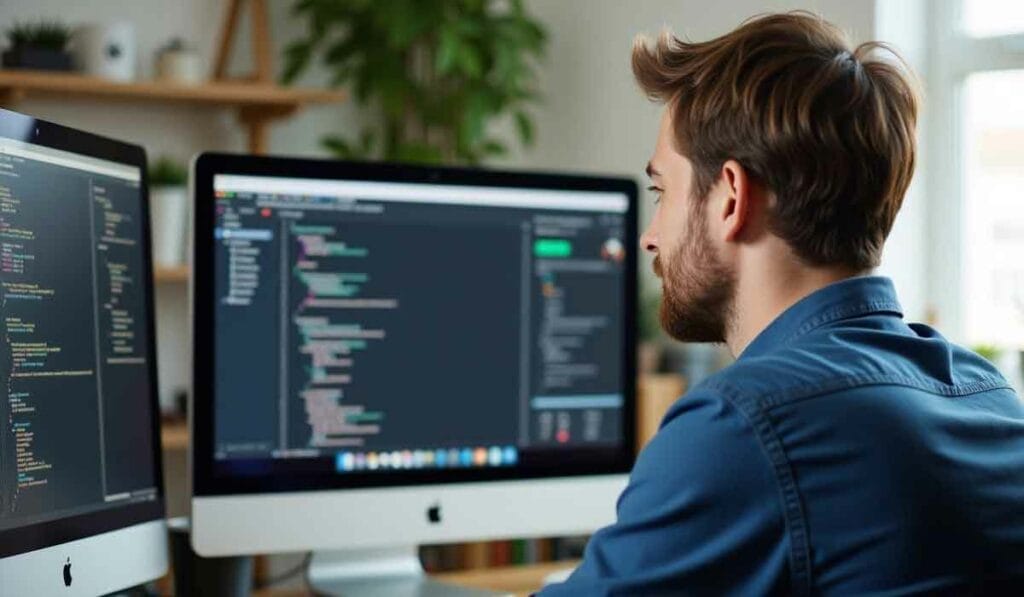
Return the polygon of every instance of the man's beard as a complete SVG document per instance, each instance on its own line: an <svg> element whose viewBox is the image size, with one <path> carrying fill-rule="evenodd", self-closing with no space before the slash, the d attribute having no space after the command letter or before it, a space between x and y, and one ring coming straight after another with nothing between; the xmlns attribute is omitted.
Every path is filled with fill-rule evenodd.
<svg viewBox="0 0 1024 597"><path fill-rule="evenodd" d="M664 270L658 256L654 260L654 271L663 280L663 295L659 313L662 326L671 337L684 342L701 342L718 343L725 342L726 333L731 317L736 283L733 271L722 263L711 244L701 212L695 210L691 215L689 229L685 239L670 257L668 269Z"/></svg>

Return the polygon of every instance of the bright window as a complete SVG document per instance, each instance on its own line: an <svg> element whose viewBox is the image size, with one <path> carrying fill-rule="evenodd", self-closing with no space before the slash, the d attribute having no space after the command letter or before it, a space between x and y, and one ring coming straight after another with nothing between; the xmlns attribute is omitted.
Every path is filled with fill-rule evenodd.
<svg viewBox="0 0 1024 597"><path fill-rule="evenodd" d="M925 192L927 196L925 254L927 302L933 319L944 334L958 342L984 350L1024 397L1024 0L921 0L917 5L927 26L923 44L927 49L925 120Z"/></svg>
<svg viewBox="0 0 1024 597"><path fill-rule="evenodd" d="M1024 69L971 73L964 82L961 110L963 127L962 159L964 220L964 280L965 330L969 343L1024 348Z"/></svg>
<svg viewBox="0 0 1024 597"><path fill-rule="evenodd" d="M963 0L962 9L962 24L964 32L971 36L980 37L994 36L1020 32L1024 32L1024 0Z"/></svg>

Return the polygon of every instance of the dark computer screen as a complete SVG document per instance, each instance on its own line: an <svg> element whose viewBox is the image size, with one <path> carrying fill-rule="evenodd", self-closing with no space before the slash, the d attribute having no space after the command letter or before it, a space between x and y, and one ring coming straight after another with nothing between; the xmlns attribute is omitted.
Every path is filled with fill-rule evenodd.
<svg viewBox="0 0 1024 597"><path fill-rule="evenodd" d="M236 475L328 470L340 476L366 476L401 470L506 469L580 453L608 454L623 447L626 305L628 197L623 193L216 174L214 178L214 348L213 455L216 471Z"/></svg>
<svg viewBox="0 0 1024 597"><path fill-rule="evenodd" d="M141 169L0 136L0 362L0 532L159 499L152 430L152 384L148 304L141 186Z"/></svg>

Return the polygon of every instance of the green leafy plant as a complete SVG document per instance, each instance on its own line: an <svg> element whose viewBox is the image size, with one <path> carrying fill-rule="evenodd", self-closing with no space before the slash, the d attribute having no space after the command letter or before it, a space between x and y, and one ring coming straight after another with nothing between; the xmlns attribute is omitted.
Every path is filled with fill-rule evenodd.
<svg viewBox="0 0 1024 597"><path fill-rule="evenodd" d="M15 23L6 33L11 48L28 48L45 49L57 51L64 51L71 37L71 30L61 23L54 21L42 21L37 23Z"/></svg>
<svg viewBox="0 0 1024 597"><path fill-rule="evenodd" d="M374 108L379 114L379 123L364 128L356 139L325 137L323 144L341 157L436 163L441 162L475 164L488 157L503 154L509 149L504 141L488 134L488 124L502 116L513 118L521 143L531 145L534 135L533 119L525 107L539 99L535 87L535 67L545 54L547 34L541 25L527 14L521 0L498 2L489 0L297 0L292 13L308 22L308 35L290 44L286 50L283 80L290 83L317 59L332 71L332 85L348 85L359 104Z"/></svg>
<svg viewBox="0 0 1024 597"><path fill-rule="evenodd" d="M989 361L994 362L998 359L1001 353L1000 349L996 346L984 344L980 344L972 347L973 351Z"/></svg>
<svg viewBox="0 0 1024 597"><path fill-rule="evenodd" d="M662 331L659 313L661 301L661 291L649 290L642 291L638 312L638 326L640 339L645 342L656 342L662 335Z"/></svg>
<svg viewBox="0 0 1024 597"><path fill-rule="evenodd" d="M179 162L167 156L161 156L149 165L149 179L150 185L155 187L162 186L180 186L186 184L188 177L188 171L186 167Z"/></svg>

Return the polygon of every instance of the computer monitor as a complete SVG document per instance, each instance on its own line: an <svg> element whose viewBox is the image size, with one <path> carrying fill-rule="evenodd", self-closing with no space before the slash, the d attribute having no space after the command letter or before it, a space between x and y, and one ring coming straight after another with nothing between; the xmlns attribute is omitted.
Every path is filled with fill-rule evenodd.
<svg viewBox="0 0 1024 597"><path fill-rule="evenodd" d="M418 569L408 558L416 544L585 533L609 522L634 457L636 238L636 184L623 179L208 154L194 162L193 306L195 346L192 415L193 545L200 555L315 550L313 580L324 550L349 550L349 572L372 569L350 550L385 549L395 569Z"/></svg>
<svg viewBox="0 0 1024 597"><path fill-rule="evenodd" d="M145 159L141 148L0 109L0 385L0 595L98 595L143 583L163 575L168 565L159 441Z"/></svg>

